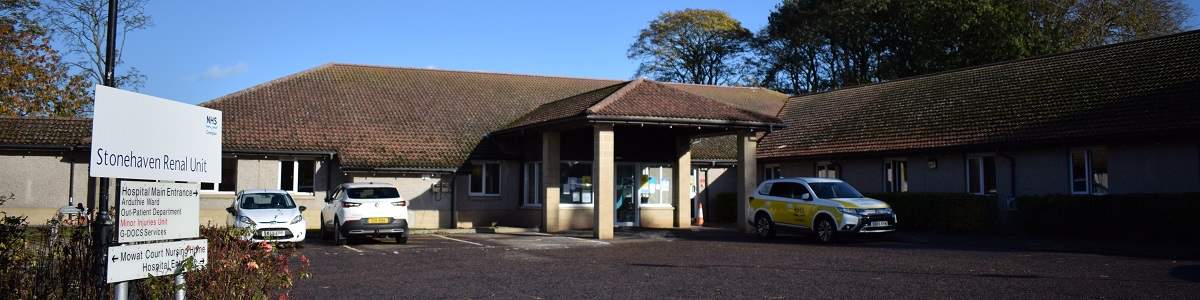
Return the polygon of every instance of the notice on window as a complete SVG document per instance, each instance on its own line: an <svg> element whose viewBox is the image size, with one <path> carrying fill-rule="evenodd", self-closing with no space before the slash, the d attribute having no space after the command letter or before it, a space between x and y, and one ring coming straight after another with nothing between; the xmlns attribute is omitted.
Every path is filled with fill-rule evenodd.
<svg viewBox="0 0 1200 300"><path fill-rule="evenodd" d="M119 243L195 238L199 236L199 183L140 182L126 181L121 183L117 230Z"/></svg>

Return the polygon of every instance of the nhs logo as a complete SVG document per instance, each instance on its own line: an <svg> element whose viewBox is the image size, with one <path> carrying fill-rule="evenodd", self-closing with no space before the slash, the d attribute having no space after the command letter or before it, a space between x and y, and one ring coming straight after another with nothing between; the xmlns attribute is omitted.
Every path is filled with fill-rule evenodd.
<svg viewBox="0 0 1200 300"><path fill-rule="evenodd" d="M209 135L220 135L220 118L216 116L210 116L206 116L205 125L204 124L205 129L205 133Z"/></svg>

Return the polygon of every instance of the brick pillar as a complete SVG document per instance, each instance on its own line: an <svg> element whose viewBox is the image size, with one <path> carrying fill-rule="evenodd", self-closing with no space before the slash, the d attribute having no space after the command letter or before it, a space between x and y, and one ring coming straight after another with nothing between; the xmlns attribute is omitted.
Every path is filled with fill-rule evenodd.
<svg viewBox="0 0 1200 300"><path fill-rule="evenodd" d="M548 233L559 232L563 230L559 222L560 184L560 132L554 131L547 131L542 133L542 188L544 191L542 207L542 226L541 230Z"/></svg>
<svg viewBox="0 0 1200 300"><path fill-rule="evenodd" d="M737 191L736 207L737 207L736 219L738 231L749 233L752 229L749 225L748 204L749 198L757 187L756 173L757 165L755 153L757 142L757 136L753 133L739 133L737 137L737 186L735 187Z"/></svg>
<svg viewBox="0 0 1200 300"><path fill-rule="evenodd" d="M592 178L592 189L594 201L594 220L593 225L594 237L603 240L609 240L613 239L614 215L614 195L615 191L614 180L615 165L614 160L614 134L612 125L602 124L594 126L594 154Z"/></svg>
<svg viewBox="0 0 1200 300"><path fill-rule="evenodd" d="M674 183L672 185L673 193L672 191L673 204L675 208L674 225L677 228L690 228L692 218L690 193L691 183L691 138L687 136L676 137L675 146L675 158L672 165Z"/></svg>

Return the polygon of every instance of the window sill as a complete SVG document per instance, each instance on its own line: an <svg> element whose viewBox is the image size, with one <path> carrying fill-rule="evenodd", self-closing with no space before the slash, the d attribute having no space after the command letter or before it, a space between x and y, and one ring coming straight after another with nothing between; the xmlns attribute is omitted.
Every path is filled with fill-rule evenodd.
<svg viewBox="0 0 1200 300"><path fill-rule="evenodd" d="M668 204L640 204L637 208L644 209L669 209L673 210L675 206Z"/></svg>
<svg viewBox="0 0 1200 300"><path fill-rule="evenodd" d="M471 197L491 198L496 198L501 196L501 194L483 194L473 193L469 193L468 196Z"/></svg>
<svg viewBox="0 0 1200 300"><path fill-rule="evenodd" d="M585 204L579 203L560 203L559 206L560 209L592 209L594 206L594 204L590 203Z"/></svg>
<svg viewBox="0 0 1200 300"><path fill-rule="evenodd" d="M518 208L525 210L540 210L543 208L542 205L523 205Z"/></svg>

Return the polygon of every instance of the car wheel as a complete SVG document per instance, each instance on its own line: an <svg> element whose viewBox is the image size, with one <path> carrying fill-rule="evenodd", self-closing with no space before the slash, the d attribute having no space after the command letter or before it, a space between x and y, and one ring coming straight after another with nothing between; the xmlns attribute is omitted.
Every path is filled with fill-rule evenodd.
<svg viewBox="0 0 1200 300"><path fill-rule="evenodd" d="M327 227L324 222L323 216L322 215L320 226L320 239L326 241L330 240L330 234Z"/></svg>
<svg viewBox="0 0 1200 300"><path fill-rule="evenodd" d="M396 242L400 244L406 244L408 241L408 237L403 235L400 235L395 237Z"/></svg>
<svg viewBox="0 0 1200 300"><path fill-rule="evenodd" d="M818 220L814 230L817 240L823 243L831 243L836 241L836 227L831 219L823 216Z"/></svg>
<svg viewBox="0 0 1200 300"><path fill-rule="evenodd" d="M345 245L347 241L345 237L340 229L340 222L336 219L334 219L334 225L332 234L333 238L333 243L336 245Z"/></svg>
<svg viewBox="0 0 1200 300"><path fill-rule="evenodd" d="M755 219L754 227L756 235L763 238L769 238L774 237L776 232L774 224L770 217L765 214L758 214Z"/></svg>

